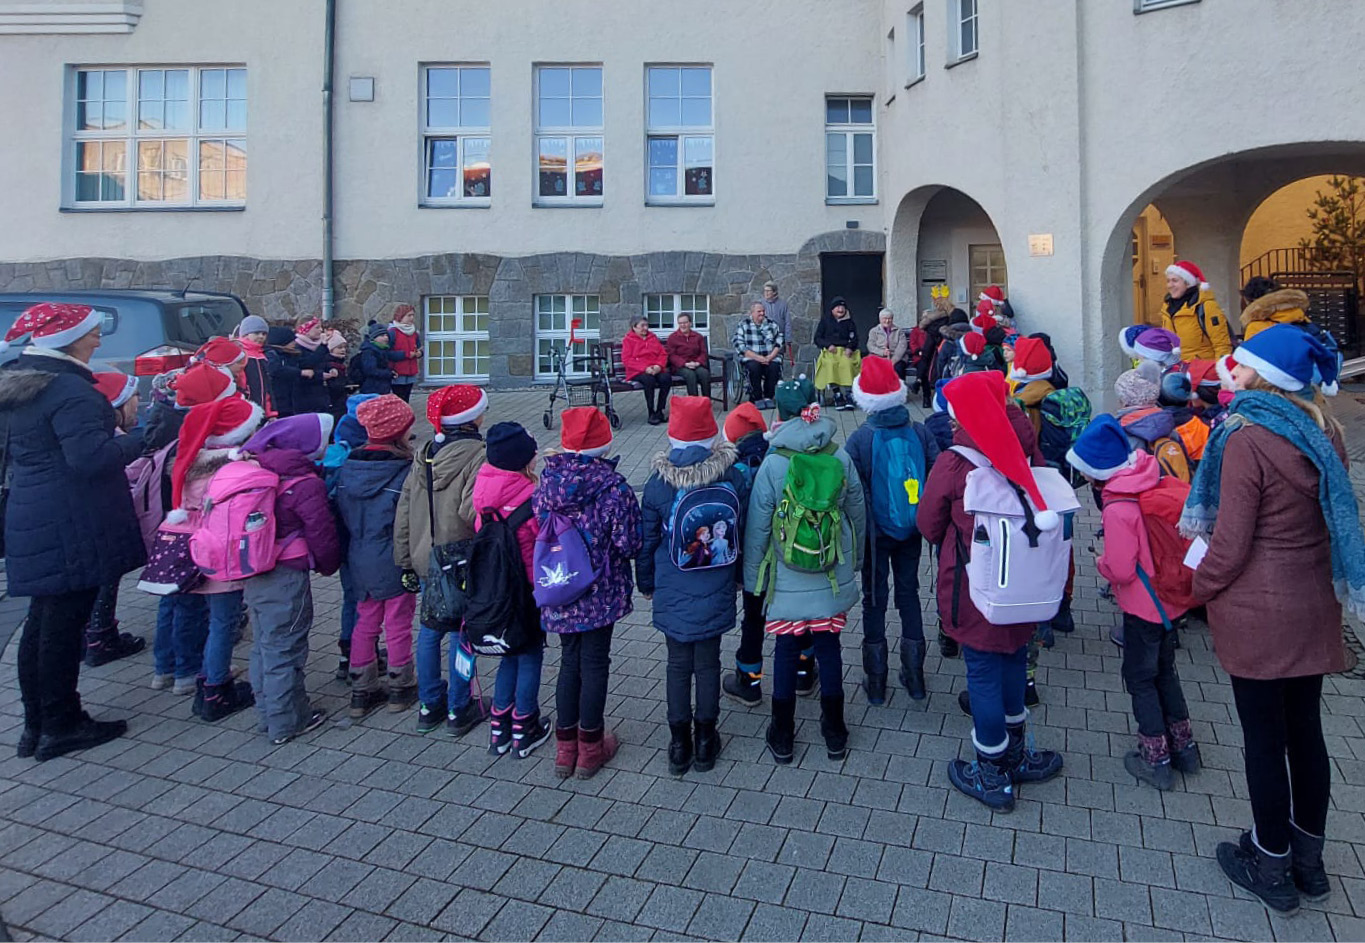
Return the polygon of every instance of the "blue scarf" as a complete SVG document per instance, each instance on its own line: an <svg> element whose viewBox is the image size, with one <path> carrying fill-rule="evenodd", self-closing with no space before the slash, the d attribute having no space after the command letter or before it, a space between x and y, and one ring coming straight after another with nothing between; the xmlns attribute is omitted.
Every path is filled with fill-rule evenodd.
<svg viewBox="0 0 1365 943"><path fill-rule="evenodd" d="M1289 441L1312 461L1320 474L1319 501L1329 531L1333 583L1339 601L1350 611L1365 618L1365 539L1362 535L1357 500L1346 470L1327 436L1304 411L1281 396L1260 391L1242 391L1234 397L1225 421L1211 434L1197 470L1178 527L1186 537L1206 537L1212 532L1219 508L1222 464L1227 441L1236 431L1249 424L1258 425Z"/></svg>

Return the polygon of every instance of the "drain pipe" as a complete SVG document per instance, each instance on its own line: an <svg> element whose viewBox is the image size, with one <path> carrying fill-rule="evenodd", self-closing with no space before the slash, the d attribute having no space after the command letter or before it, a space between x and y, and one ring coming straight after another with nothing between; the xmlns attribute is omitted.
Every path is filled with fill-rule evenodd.
<svg viewBox="0 0 1365 943"><path fill-rule="evenodd" d="M334 284L334 169L333 150L334 138L333 115L333 97L336 27L336 0L326 0L323 93L323 165L324 187L323 203L322 320L329 323L333 318L335 307Z"/></svg>

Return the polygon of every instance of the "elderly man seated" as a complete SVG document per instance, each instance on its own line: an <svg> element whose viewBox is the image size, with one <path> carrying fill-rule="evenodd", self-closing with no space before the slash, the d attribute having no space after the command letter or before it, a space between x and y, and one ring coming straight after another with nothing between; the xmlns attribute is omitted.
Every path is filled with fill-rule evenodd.
<svg viewBox="0 0 1365 943"><path fill-rule="evenodd" d="M781 369L780 357L786 341L778 326L767 320L764 306L761 301L750 304L748 316L738 324L733 336L733 344L741 359L743 369L747 372L751 397L759 409L773 408L775 392Z"/></svg>

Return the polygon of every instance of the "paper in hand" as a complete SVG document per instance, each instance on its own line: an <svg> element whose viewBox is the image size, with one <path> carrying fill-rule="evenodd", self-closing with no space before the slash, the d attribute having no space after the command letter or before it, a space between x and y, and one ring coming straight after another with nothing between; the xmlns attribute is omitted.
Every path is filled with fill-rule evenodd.
<svg viewBox="0 0 1365 943"><path fill-rule="evenodd" d="M1184 566L1193 570L1198 568L1208 551L1209 547L1206 541L1201 538L1197 537L1192 541L1189 549L1183 560Z"/></svg>

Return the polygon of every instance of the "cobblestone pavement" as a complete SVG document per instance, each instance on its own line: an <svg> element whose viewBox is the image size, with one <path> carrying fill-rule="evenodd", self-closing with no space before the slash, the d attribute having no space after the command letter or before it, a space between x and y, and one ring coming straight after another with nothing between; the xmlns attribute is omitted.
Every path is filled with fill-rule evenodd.
<svg viewBox="0 0 1365 943"><path fill-rule="evenodd" d="M1164 795L1135 783L1120 763L1135 736L1116 651L1106 636L1117 615L1100 593L1089 549L1096 517L1088 503L1078 539L1077 630L1042 655L1034 727L1041 745L1066 751L1063 777L1024 789L1014 814L994 815L949 787L944 766L968 750L969 721L955 705L964 682L962 662L928 657L930 699L917 705L897 691L883 708L870 708L861 694L858 610L843 641L852 753L832 763L818 745L818 703L800 704L797 762L780 769L764 753L764 712L723 705L724 752L714 771L676 779L667 775L663 640L650 625L647 602L617 629L608 713L623 742L619 757L592 781L556 781L549 744L528 760L489 757L484 726L463 740L415 734L413 714L376 713L353 727L344 717L347 689L333 679L340 590L334 579L318 579L308 690L335 715L323 731L276 749L253 731L249 712L211 726L192 719L188 699L150 690L151 653L81 674L82 696L97 715L130 717L130 736L85 754L40 764L12 758L21 716L10 644L0 674L0 910L20 939L529 939L910 940L918 938L1119 940L1174 939L1303 940L1365 939L1365 681L1338 676L1325 683L1324 724L1335 766L1327 858L1334 894L1291 919L1276 918L1221 876L1212 850L1251 822L1230 691L1202 625L1185 633L1178 661L1207 768ZM622 470L639 486L664 431L645 425L639 400L623 399ZM489 419L517 418L540 436L544 393L495 393ZM125 629L152 636L154 601L128 587L119 610ZM541 698L552 709L558 645L550 644ZM1365 441L1364 410L1344 396L1343 410ZM485 659L479 672L488 691L495 663ZM935 621L928 595L921 592L931 637ZM862 414L836 414L849 432ZM730 664L737 639L732 632L723 651Z"/></svg>

